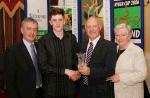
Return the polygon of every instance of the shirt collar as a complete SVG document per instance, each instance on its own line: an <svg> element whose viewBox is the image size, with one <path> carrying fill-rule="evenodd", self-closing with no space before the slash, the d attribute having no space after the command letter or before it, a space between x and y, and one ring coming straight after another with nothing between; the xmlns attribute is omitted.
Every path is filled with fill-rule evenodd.
<svg viewBox="0 0 150 98"><path fill-rule="evenodd" d="M97 38L92 41L89 39L88 46L90 43L91 41L93 43L93 47L94 49L97 43L100 38L100 36L97 37Z"/></svg>
<svg viewBox="0 0 150 98"><path fill-rule="evenodd" d="M31 43L27 41L23 38L23 41L26 47L30 47L31 44L35 44L33 43L35 42Z"/></svg>
<svg viewBox="0 0 150 98"><path fill-rule="evenodd" d="M53 39L54 38L59 38L54 34L53 30L51 33ZM67 33L68 32L64 31L64 34L62 39L66 37L68 37ZM69 33L70 33L70 32L69 31Z"/></svg>

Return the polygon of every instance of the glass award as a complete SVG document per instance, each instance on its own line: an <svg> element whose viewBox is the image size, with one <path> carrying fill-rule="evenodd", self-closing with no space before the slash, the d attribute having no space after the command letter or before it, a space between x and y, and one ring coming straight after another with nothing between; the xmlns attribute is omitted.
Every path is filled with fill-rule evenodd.
<svg viewBox="0 0 150 98"><path fill-rule="evenodd" d="M85 53L77 53L78 59L78 67L80 67L84 65L85 61Z"/></svg>

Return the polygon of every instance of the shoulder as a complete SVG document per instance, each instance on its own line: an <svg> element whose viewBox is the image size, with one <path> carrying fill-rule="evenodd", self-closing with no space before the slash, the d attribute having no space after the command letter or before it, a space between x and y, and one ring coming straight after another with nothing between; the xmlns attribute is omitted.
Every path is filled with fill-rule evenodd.
<svg viewBox="0 0 150 98"><path fill-rule="evenodd" d="M22 41L20 42L15 44L11 47L9 47L6 49L5 54L15 54L22 51L21 50L21 49L23 46L24 45Z"/></svg>
<svg viewBox="0 0 150 98"><path fill-rule="evenodd" d="M130 43L129 46L129 50L134 53L144 52L143 51L143 49L139 47L140 46L133 44L135 43Z"/></svg>
<svg viewBox="0 0 150 98"><path fill-rule="evenodd" d="M69 39L73 40L71 41L76 41L76 36L70 32L65 32L66 36L70 38Z"/></svg>
<svg viewBox="0 0 150 98"><path fill-rule="evenodd" d="M41 37L38 41L38 43L44 43L51 39L52 37L50 33L47 34Z"/></svg>
<svg viewBox="0 0 150 98"><path fill-rule="evenodd" d="M104 39L100 39L102 42L104 46L111 47L116 47L116 44L112 41L111 41Z"/></svg>
<svg viewBox="0 0 150 98"><path fill-rule="evenodd" d="M74 33L73 35L72 32L69 32L65 31L65 34L70 37L75 37Z"/></svg>
<svg viewBox="0 0 150 98"><path fill-rule="evenodd" d="M39 41L42 40L49 39L47 38L51 35L49 33L47 34L42 36L39 40Z"/></svg>

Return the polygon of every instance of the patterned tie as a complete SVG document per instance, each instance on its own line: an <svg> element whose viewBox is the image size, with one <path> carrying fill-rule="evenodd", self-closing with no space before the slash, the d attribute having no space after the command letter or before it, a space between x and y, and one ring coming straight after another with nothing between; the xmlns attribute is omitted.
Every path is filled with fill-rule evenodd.
<svg viewBox="0 0 150 98"><path fill-rule="evenodd" d="M36 86L39 87L40 87L41 83L41 74L40 74L37 62L37 55L35 51L35 47L34 44L32 44L30 45L31 49L31 55L33 63L35 68L36 74Z"/></svg>
<svg viewBox="0 0 150 98"><path fill-rule="evenodd" d="M86 56L86 64L89 65L89 64L93 50L93 44L94 43L90 42L90 45L87 51ZM88 85L88 76L83 76L83 84L84 84Z"/></svg>

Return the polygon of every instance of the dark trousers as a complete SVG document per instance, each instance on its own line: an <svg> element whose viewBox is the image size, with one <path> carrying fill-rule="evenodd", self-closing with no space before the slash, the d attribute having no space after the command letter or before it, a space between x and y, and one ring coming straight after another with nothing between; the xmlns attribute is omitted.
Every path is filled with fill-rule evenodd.
<svg viewBox="0 0 150 98"><path fill-rule="evenodd" d="M94 84L92 87L90 84L90 87L85 85L81 85L80 90L80 98L98 98L100 96L102 98L114 98L114 87L112 82L106 82L105 84L97 85Z"/></svg>
<svg viewBox="0 0 150 98"><path fill-rule="evenodd" d="M40 88L36 88L36 98L43 98L42 91L42 89Z"/></svg>
<svg viewBox="0 0 150 98"><path fill-rule="evenodd" d="M90 95L89 87L86 85L81 85L80 90L80 98L91 98Z"/></svg>
<svg viewBox="0 0 150 98"><path fill-rule="evenodd" d="M70 95L68 96L48 96L45 98L75 98L75 95Z"/></svg>

